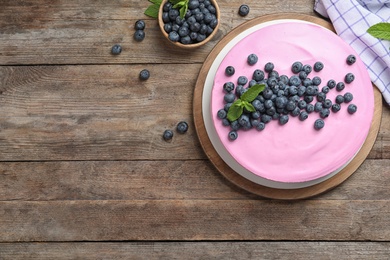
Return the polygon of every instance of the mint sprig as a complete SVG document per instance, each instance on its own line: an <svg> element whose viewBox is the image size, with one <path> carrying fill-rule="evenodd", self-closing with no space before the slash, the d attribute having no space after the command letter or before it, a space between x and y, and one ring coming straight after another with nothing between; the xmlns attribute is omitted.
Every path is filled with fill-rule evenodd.
<svg viewBox="0 0 390 260"><path fill-rule="evenodd" d="M147 0L152 3L152 5L148 6L144 13L146 15L153 18L157 18L158 16L159 9L162 2L162 0ZM169 0L169 1L172 5L173 8L178 9L179 9L180 16L183 20L188 9L188 4L189 0Z"/></svg>
<svg viewBox="0 0 390 260"><path fill-rule="evenodd" d="M184 18L186 13L188 9L188 4L189 0L169 0L169 2L171 2L173 6L171 6L175 9L179 9L180 16L182 19Z"/></svg>
<svg viewBox="0 0 390 260"><path fill-rule="evenodd" d="M265 84L255 84L246 91L241 97L241 98L237 99L230 107L227 114L227 119L231 122L237 120L242 114L244 110L244 107L247 111L252 112L256 111L255 110L255 109L251 103L265 88Z"/></svg>
<svg viewBox="0 0 390 260"><path fill-rule="evenodd" d="M370 27L367 31L369 34L378 39L387 40L389 40L390 42L390 23L380 22L382 23L378 23Z"/></svg>
<svg viewBox="0 0 390 260"><path fill-rule="evenodd" d="M162 0L147 0L153 4L149 6L148 6L144 13L146 15L153 18L157 18L158 16L159 9L162 2Z"/></svg>

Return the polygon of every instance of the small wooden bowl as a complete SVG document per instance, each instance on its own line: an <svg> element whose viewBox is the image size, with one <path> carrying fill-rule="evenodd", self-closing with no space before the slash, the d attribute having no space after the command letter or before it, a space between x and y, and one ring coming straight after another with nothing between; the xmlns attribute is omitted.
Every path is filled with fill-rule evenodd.
<svg viewBox="0 0 390 260"><path fill-rule="evenodd" d="M165 38L170 42L176 46L181 48L188 49L192 49L197 48L204 45L214 37L217 32L220 25L220 10L216 0L210 0L211 4L212 3L216 10L216 17L218 20L217 26L215 27L213 31L206 39L201 42L190 44L183 44L179 42L175 42L171 41L168 37L168 35L164 29L164 23L162 19L163 9L164 4L169 1L167 0L163 0L160 6L158 16L158 21L160 29Z"/></svg>

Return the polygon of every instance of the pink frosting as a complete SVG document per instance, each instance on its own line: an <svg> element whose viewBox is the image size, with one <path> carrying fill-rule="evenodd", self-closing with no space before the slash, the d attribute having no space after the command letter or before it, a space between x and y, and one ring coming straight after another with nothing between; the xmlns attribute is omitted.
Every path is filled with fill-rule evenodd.
<svg viewBox="0 0 390 260"><path fill-rule="evenodd" d="M211 111L215 129L223 145L236 161L245 168L254 174L267 179L279 182L304 182L314 180L327 175L345 165L358 151L364 142L369 130L373 115L374 107L373 89L366 69L355 51L340 38L329 30L313 24L290 21L271 25L253 32L235 45L222 61L215 75L212 93ZM334 102L336 95L351 92L355 98L351 101L359 107L355 114L351 115L347 112L347 104L342 104L341 110L337 113L331 113L329 117L325 119L325 127L319 131L315 130L313 126L316 119L320 118L318 113L313 112L306 121L302 122L296 117L291 117L288 123L282 126L274 120L267 124L265 130L260 132L254 129L248 131L238 130L238 140L231 141L227 138L231 127L223 126L221 120L217 118L217 111L224 106L223 84L228 81L236 83L238 76L246 76L250 80L255 69L264 69L264 65L268 62L273 62L277 71L281 74L292 76L291 65L296 61L300 61L304 64L309 64L313 66L316 61L321 61L324 65L324 69L318 73L313 71L308 77L319 76L322 80L320 90L330 78L338 82L343 81L346 74L350 72L355 75L355 79L351 84L347 84L344 90L339 92L334 88L326 96ZM259 61L254 67L247 64L247 56L253 53L257 54ZM356 63L351 66L346 64L346 57L350 54L354 54L357 58ZM225 68L230 65L235 66L235 73L231 78L225 75Z"/></svg>

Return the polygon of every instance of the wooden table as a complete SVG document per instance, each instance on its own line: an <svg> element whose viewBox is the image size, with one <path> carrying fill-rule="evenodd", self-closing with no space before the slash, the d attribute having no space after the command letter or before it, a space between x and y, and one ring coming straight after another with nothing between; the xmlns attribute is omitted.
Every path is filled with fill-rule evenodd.
<svg viewBox="0 0 390 260"><path fill-rule="evenodd" d="M156 21L142 14L150 2L131 0L112 1L100 0L0 0L0 259L293 259L389 259L390 252L390 108L383 104L382 122L376 142L367 159L348 180L331 191L310 199L295 201L281 201L262 198L240 189L222 177L205 155L195 131L192 106L194 87L200 69L209 52L230 31L247 20L270 13L291 12L313 15L313 0L282 1L245 1L252 9L245 19L237 14L238 7L244 2L235 0L218 0L222 17L221 27L213 40L195 52L175 48L162 37ZM185 135L176 134L170 143L161 138L165 129L173 129L180 120L188 121L190 128ZM139 18L146 21L146 39L140 43L133 40L134 24ZM139 72L146 67L152 75L148 81L137 80ZM111 46L120 43L124 49L118 57L110 54Z"/></svg>

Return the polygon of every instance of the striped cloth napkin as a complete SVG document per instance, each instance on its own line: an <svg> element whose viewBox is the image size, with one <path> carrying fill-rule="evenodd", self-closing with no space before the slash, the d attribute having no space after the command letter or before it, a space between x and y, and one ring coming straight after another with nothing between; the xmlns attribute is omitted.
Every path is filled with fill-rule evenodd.
<svg viewBox="0 0 390 260"><path fill-rule="evenodd" d="M367 68L372 82L378 87L387 103L390 105L390 41L376 39L376 38L367 33L367 29L373 25L382 22L390 22L390 0L315 0L314 10L321 15L330 19L338 35L353 48L357 52Z"/></svg>

